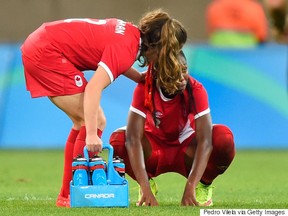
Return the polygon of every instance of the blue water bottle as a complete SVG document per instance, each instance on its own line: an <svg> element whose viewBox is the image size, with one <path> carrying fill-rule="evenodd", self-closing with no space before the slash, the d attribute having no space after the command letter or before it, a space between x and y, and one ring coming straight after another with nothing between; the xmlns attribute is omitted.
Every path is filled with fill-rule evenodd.
<svg viewBox="0 0 288 216"><path fill-rule="evenodd" d="M87 186L88 184L88 164L87 160L80 155L79 156L73 159L72 165L73 181L73 185L78 186Z"/></svg>
<svg viewBox="0 0 288 216"><path fill-rule="evenodd" d="M91 159L90 157L89 163L90 175L92 182L93 185L107 185L106 167L106 163L102 158L102 157L98 155L94 155Z"/></svg>
<svg viewBox="0 0 288 216"><path fill-rule="evenodd" d="M114 168L118 173L121 177L125 178L125 165L123 159L122 159L118 156L117 156L113 158L113 164Z"/></svg>

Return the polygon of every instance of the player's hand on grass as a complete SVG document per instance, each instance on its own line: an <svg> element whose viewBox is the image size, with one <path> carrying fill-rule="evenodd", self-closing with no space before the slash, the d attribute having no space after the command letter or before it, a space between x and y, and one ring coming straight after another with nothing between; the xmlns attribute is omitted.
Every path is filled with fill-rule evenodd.
<svg viewBox="0 0 288 216"><path fill-rule="evenodd" d="M185 188L182 198L181 203L182 206L199 206L199 204L196 200L196 197L195 186L194 186L188 182L187 181Z"/></svg>
<svg viewBox="0 0 288 216"><path fill-rule="evenodd" d="M153 194L151 190L145 190L147 191L142 191L142 195L141 199L137 202L137 206L157 206L159 205L158 202Z"/></svg>
<svg viewBox="0 0 288 216"><path fill-rule="evenodd" d="M102 148L103 144L101 139L97 136L97 134L95 135L87 135L86 138L86 146L88 151L93 152L102 152Z"/></svg>

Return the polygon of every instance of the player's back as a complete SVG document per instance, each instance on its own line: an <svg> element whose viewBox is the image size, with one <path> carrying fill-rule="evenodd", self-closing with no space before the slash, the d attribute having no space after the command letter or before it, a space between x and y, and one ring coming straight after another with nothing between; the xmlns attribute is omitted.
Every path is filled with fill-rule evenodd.
<svg viewBox="0 0 288 216"><path fill-rule="evenodd" d="M66 58L76 65L80 67L79 69L97 69L97 64L101 59L104 49L108 46L118 44L135 44L135 47L139 45L139 41L140 33L136 26L118 19L113 18L111 19L69 19L47 23L42 24L52 44L64 54Z"/></svg>

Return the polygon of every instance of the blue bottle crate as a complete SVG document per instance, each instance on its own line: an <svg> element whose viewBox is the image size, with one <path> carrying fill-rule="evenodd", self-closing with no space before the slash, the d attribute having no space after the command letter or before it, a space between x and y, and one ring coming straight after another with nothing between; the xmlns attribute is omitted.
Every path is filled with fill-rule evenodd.
<svg viewBox="0 0 288 216"><path fill-rule="evenodd" d="M129 202L128 181L116 171L113 165L113 156L114 152L113 147L109 144L103 144L103 149L108 149L108 157L106 173L107 184L97 185L73 185L73 181L70 182L70 207L129 207ZM84 156L89 162L88 150L84 146ZM90 178L88 182L92 182ZM91 176L88 177L91 178Z"/></svg>

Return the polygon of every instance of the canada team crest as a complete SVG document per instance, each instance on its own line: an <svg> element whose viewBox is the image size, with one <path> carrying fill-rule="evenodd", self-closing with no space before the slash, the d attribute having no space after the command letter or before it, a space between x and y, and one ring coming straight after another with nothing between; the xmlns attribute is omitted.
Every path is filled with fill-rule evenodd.
<svg viewBox="0 0 288 216"><path fill-rule="evenodd" d="M80 75L76 75L74 78L76 86L78 87L82 87L83 85L83 81Z"/></svg>

